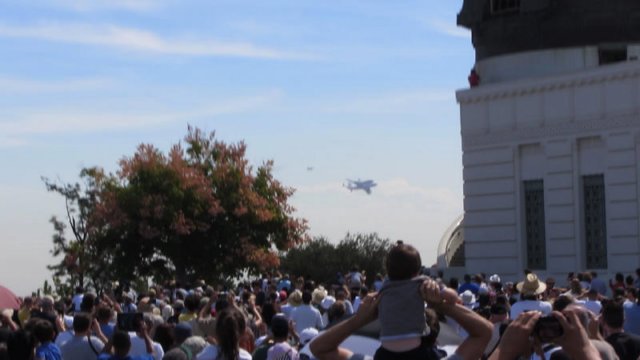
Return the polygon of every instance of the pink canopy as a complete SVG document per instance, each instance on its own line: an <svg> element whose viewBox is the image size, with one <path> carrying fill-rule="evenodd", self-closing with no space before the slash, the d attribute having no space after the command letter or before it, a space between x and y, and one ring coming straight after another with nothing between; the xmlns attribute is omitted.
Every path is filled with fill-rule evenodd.
<svg viewBox="0 0 640 360"><path fill-rule="evenodd" d="M20 309L20 302L18 298L12 291L5 287L0 285L0 309Z"/></svg>

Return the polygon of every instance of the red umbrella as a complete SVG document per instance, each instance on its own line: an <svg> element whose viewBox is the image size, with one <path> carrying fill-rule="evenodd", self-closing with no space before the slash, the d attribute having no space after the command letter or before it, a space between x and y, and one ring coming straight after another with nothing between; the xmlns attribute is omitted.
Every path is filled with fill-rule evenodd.
<svg viewBox="0 0 640 360"><path fill-rule="evenodd" d="M0 285L0 309L20 309L20 302L18 298L12 291L5 287Z"/></svg>

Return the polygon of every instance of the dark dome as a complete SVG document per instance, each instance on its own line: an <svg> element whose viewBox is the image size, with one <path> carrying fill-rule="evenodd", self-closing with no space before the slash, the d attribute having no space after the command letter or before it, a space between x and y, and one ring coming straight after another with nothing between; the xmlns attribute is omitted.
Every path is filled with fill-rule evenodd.
<svg viewBox="0 0 640 360"><path fill-rule="evenodd" d="M579 47L592 45L640 43L640 1L636 0L464 0L463 8L458 15L457 24L471 29L477 60L499 55L536 50L570 47Z"/></svg>

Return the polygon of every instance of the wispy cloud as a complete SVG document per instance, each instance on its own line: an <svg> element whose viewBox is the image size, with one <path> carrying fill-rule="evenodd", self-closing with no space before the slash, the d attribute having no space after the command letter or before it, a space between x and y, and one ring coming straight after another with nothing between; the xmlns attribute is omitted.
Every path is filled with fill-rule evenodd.
<svg viewBox="0 0 640 360"><path fill-rule="evenodd" d="M281 97L280 91L271 91L264 94L248 97L226 99L210 103L197 109L185 111L165 111L161 108L150 110L111 111L97 111L94 107L87 110L45 110L24 112L14 116L2 116L13 120L0 122L0 146L17 146L27 144L26 138L36 135L91 133L132 129L136 129L173 123L179 121L189 121L228 114L252 111L276 101Z"/></svg>
<svg viewBox="0 0 640 360"><path fill-rule="evenodd" d="M436 19L428 20L428 25L434 30L441 34L453 37L469 39L471 36L471 32L464 28L456 26L453 22L445 21Z"/></svg>
<svg viewBox="0 0 640 360"><path fill-rule="evenodd" d="M0 93L18 94L27 93L48 93L73 92L99 90L111 87L113 83L112 79L102 78L75 78L62 80L44 81L12 77L0 74Z"/></svg>
<svg viewBox="0 0 640 360"><path fill-rule="evenodd" d="M391 93L357 98L327 106L323 110L329 113L336 113L369 114L374 113L379 114L402 113L415 113L416 108L425 108L436 102L453 102L455 98L453 89L428 89Z"/></svg>
<svg viewBox="0 0 640 360"><path fill-rule="evenodd" d="M53 23L28 26L21 26L0 24L0 37L19 38L26 38L74 44L110 47L145 53L203 57L236 57L281 60L307 60L315 58L309 54L281 50L256 45L246 42L228 42L210 39L168 38L147 30L113 25L101 25Z"/></svg>
<svg viewBox="0 0 640 360"><path fill-rule="evenodd" d="M52 5L65 8L75 11L82 12L104 10L121 10L139 12L145 12L158 9L162 5L163 1L161 0L53 0Z"/></svg>
<svg viewBox="0 0 640 360"><path fill-rule="evenodd" d="M382 180L377 182L377 186L372 189L371 197L384 199L409 197L421 202L430 203L436 205L448 205L460 198L448 188L440 187L425 187L412 184L407 180L403 178L391 178L393 179ZM320 194L332 194L349 192L341 182L330 182L296 187L296 194L311 194L315 195Z"/></svg>

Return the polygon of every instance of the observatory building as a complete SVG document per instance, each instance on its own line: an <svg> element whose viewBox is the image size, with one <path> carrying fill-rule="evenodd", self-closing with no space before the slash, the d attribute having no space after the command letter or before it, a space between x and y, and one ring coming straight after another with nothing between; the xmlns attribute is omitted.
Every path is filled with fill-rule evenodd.
<svg viewBox="0 0 640 360"><path fill-rule="evenodd" d="M497 273L508 279L521 279L523 269L528 268L544 276L555 276L563 280L569 271L595 270L604 278L619 272L630 273L640 266L639 198L640 156L640 0L465 0L457 20L458 24L471 30L476 56L474 69L469 77L471 88L457 91L457 100L460 105L464 187L464 217L448 230L440 245L439 266L468 273Z"/></svg>

